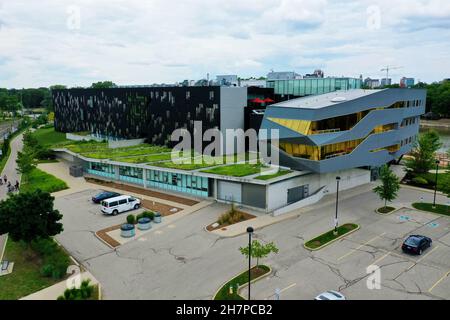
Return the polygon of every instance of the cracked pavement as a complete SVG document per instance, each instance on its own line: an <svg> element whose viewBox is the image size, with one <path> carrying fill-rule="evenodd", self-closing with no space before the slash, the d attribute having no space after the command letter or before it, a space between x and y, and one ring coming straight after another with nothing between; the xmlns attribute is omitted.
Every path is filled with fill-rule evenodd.
<svg viewBox="0 0 450 320"><path fill-rule="evenodd" d="M380 215L373 212L381 203L371 191L366 191L340 201L339 221L359 223L361 229L345 238L316 252L310 252L303 247L303 242L332 228L334 213L334 203L317 207L294 218L255 231L256 238L266 242L274 241L280 252L261 261L274 269L272 275L252 285L252 291L254 299L273 299L276 287L282 290L281 299L312 299L318 294L329 289L341 291L349 299L450 299L450 277L444 278L435 286L450 268L450 218L407 209L403 209L390 215ZM87 190L56 199L55 205L64 215L63 220L65 231L57 237L58 241L102 283L105 299L209 299L222 284L247 267L247 261L240 253L238 248L247 244L247 235L230 238L222 238L204 231L204 227L218 218L228 207L220 204L214 204L178 220L171 227L165 226L158 232L150 232L143 237L112 250L95 238L94 232L102 228L123 222L127 214L111 217L102 216L97 206L90 203L89 199L96 190ZM425 234L433 239L433 246L421 256L404 255L399 249L406 235L413 233ZM370 279L366 268L375 262L381 269L381 289L368 290L366 283ZM424 197L426 202L433 195L409 189L401 189L398 202L407 203ZM410 220L402 220L399 216L408 216ZM438 223L435 228L428 225L432 222ZM441 196L438 201L446 201Z"/></svg>

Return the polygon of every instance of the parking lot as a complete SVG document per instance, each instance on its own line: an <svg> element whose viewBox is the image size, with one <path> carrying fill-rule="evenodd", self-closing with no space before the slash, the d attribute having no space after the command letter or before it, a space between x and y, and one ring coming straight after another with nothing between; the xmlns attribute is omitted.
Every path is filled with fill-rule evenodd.
<svg viewBox="0 0 450 320"><path fill-rule="evenodd" d="M316 252L310 252L303 248L305 255L296 263L288 268L279 270L275 276L254 285L255 298L266 299L274 299L274 288L280 288L282 299L311 299L313 292L317 294L329 289L340 291L349 299L450 299L450 277L447 277L450 271L450 221L449 217L443 217L410 209L402 209L388 216L374 215L374 220L366 224L361 219L361 229L353 234ZM419 234L427 236L433 239L433 245L420 256L406 254L402 252L401 246L405 238L411 234ZM369 266L378 266L380 271L379 289L372 285L370 290L366 282L372 279Z"/></svg>
<svg viewBox="0 0 450 320"><path fill-rule="evenodd" d="M255 231L254 237L265 242L274 241L280 252L261 261L273 267L273 275L252 285L252 296L256 299L274 299L275 289L280 289L280 299L312 299L318 294L327 290L341 291L348 299L450 299L450 242L450 218L405 208L390 215L378 215L373 210L381 203L368 186L367 190L344 191L340 203L340 223L351 222L359 224L362 229L314 253L303 248L303 242L329 229L332 224L335 207L334 201L324 200L296 218L283 221ZM89 198L99 190L91 189L59 197L55 201L55 205L63 214L64 232L56 237L102 284L105 299L210 299L221 284L247 268L247 261L239 251L239 247L247 245L247 235L230 238L221 238L204 230L205 226L213 222L228 206L213 204L146 235L112 250L95 237L94 232L106 227L124 222L127 212L115 217L102 215L98 206L91 203ZM425 251L422 256L413 256L402 253L400 247L406 236L415 233L431 237L434 245ZM370 290L367 286L367 266L376 265L380 267L381 288ZM419 199L424 193L412 190L400 190L398 201L405 203ZM446 201L443 197L438 197L438 201Z"/></svg>

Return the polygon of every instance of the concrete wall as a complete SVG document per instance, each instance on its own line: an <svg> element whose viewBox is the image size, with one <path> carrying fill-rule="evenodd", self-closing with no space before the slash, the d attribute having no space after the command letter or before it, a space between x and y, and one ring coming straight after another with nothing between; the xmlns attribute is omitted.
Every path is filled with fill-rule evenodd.
<svg viewBox="0 0 450 320"><path fill-rule="evenodd" d="M309 194L311 195L316 193L320 188L324 187L324 193L336 193L336 177L341 176L340 186L340 190L350 189L365 184L370 183L370 171L361 169L350 169L324 174L313 173L269 185L267 192L267 208L268 212L279 209L288 205L287 198L288 189L309 184Z"/></svg>
<svg viewBox="0 0 450 320"><path fill-rule="evenodd" d="M229 149L232 145L232 141L227 141L226 136L226 129L244 129L244 108L247 104L247 88L229 87L220 87L220 129L223 135L223 142L222 144L223 148L222 153L224 154L228 153L231 154L235 152L234 150L227 152L227 145Z"/></svg>
<svg viewBox="0 0 450 320"><path fill-rule="evenodd" d="M322 188L318 190L315 194L311 195L311 196L294 203L281 208L276 210L271 214L274 216L276 216L290 212L294 210L302 208L312 204L316 203L321 200L326 193L326 187L322 187Z"/></svg>

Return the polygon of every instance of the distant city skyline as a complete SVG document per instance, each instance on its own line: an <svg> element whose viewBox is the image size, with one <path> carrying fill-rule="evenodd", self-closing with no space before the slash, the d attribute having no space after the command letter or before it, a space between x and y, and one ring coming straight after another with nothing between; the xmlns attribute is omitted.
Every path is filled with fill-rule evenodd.
<svg viewBox="0 0 450 320"><path fill-rule="evenodd" d="M199 0L170 2L159 0L148 2L129 0L107 0L90 1L82 0L60 1L43 0L38 2L21 0L9 1L0 0L0 87L13 88L49 86L56 84L71 86L87 86L96 81L110 80L119 85L131 85L180 82L186 79L203 79L209 73L212 80L217 75L235 74L242 78L266 76L269 71L294 71L302 75L309 74L318 69L325 71L325 76L368 77L382 80L387 73L381 71L386 65L403 67L388 73L395 84L404 76L428 83L448 78L450 74L450 42L443 39L450 39L450 2L435 0L362 1L292 0L217 1Z"/></svg>

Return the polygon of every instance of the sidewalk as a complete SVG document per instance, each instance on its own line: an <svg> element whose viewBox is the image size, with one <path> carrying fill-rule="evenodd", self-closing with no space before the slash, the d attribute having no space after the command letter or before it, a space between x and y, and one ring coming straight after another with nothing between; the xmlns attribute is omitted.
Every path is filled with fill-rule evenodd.
<svg viewBox="0 0 450 320"><path fill-rule="evenodd" d="M22 134L20 134L11 141L11 153L1 174L1 179L6 174L10 182L11 180L13 185L16 180L21 181L21 176L16 170L16 166L17 152L21 150L23 146L22 138ZM0 236L0 263L2 259L7 238L5 234ZM7 198L7 190L5 185L0 185L0 200L3 200Z"/></svg>
<svg viewBox="0 0 450 320"><path fill-rule="evenodd" d="M67 288L67 284L66 280L65 280L51 286L27 296L18 300L55 300L61 295L62 295ZM93 285L99 284L98 280L89 272L87 271L82 273L81 274L81 281L88 279L91 280L90 284Z"/></svg>

